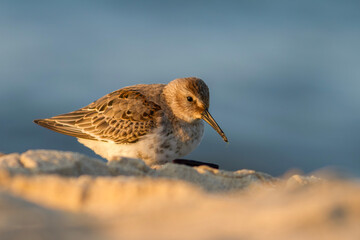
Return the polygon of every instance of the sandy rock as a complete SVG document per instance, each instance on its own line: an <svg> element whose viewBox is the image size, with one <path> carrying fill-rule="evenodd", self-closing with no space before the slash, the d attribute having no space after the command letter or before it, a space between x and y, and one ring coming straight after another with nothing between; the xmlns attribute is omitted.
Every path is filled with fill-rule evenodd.
<svg viewBox="0 0 360 240"><path fill-rule="evenodd" d="M151 176L159 177L163 177L172 179L176 179L186 181L194 184L200 186L206 190L212 192L222 192L234 190L239 190L243 189L251 184L260 183L270 183L276 180L270 175L258 172L246 170L235 172L233 172L215 169L207 166L191 167L169 163L159 167L156 171L152 172Z"/></svg>
<svg viewBox="0 0 360 240"><path fill-rule="evenodd" d="M78 153L57 151L53 150L30 150L20 155L18 154L10 154L0 157L0 169L7 170L14 174L41 174L54 173L69 176L77 176L86 174L91 175L110 175L109 170L105 163L100 160L88 157Z"/></svg>
<svg viewBox="0 0 360 240"><path fill-rule="evenodd" d="M291 189L295 189L304 186L310 186L308 185L319 183L323 181L322 179L314 176L306 176L294 175L290 177L285 183L286 188Z"/></svg>
<svg viewBox="0 0 360 240"><path fill-rule="evenodd" d="M251 191L252 186L240 192L229 194L211 194L193 185L180 181L165 179L120 176L116 177L98 177L82 176L78 178L53 175L10 175L0 177L1 188L18 196L36 203L48 209L66 210L78 213L79 219L74 223L78 226L85 226L101 236L97 239L225 239L357 239L360 233L358 222L360 215L360 185L347 182L324 182L320 184L314 183L305 188L299 185L300 191L296 191L281 187L268 189L255 187L257 191ZM4 210L2 217L7 220L13 214ZM58 228L68 226L66 222L55 221ZM88 236L76 239L84 239L95 235L90 232ZM84 213L88 216L86 221L82 217ZM36 219L36 215L25 213Z"/></svg>
<svg viewBox="0 0 360 240"><path fill-rule="evenodd" d="M1 240L14 239L55 239L97 239L155 239L159 240L166 239L269 239L359 239L360 233L359 223L360 215L360 182L340 180L323 180L316 177L295 175L287 179L276 179L267 174L248 170L231 171L217 170L206 166L194 167L172 164L150 168L140 160L124 159L106 164L96 159L92 159L80 154L67 152L40 150L35 150L20 154L11 154L0 157L0 228Z"/></svg>
<svg viewBox="0 0 360 240"><path fill-rule="evenodd" d="M117 161L111 161L106 164L98 159L90 158L84 155L78 153L49 150L30 150L22 154L10 154L0 158L0 171L4 170L14 174L57 174L67 176L79 176L83 175L100 176L131 176L172 179L181 180L201 187L205 190L213 192L221 192L244 189L251 184L273 183L276 179L267 174L248 170L242 170L233 172L215 169L207 166L191 167L183 165L169 163L155 168L151 168L145 164L141 159L135 159L123 158Z"/></svg>
<svg viewBox="0 0 360 240"><path fill-rule="evenodd" d="M359 186L337 182L327 184L311 186L295 193L281 189L270 191L260 191L254 194L243 193L231 196L225 196L218 198L206 194L206 198L201 198L186 207L175 205L172 209L144 214L129 215L125 218L113 218L121 229L113 229L113 236L117 235L124 239L141 239L141 237L148 236L160 239L357 239L360 233L358 222L360 215L360 197Z"/></svg>
<svg viewBox="0 0 360 240"><path fill-rule="evenodd" d="M122 176L114 177L98 177L82 176L77 178L71 177L64 177L56 175L35 175L31 176L19 175L14 176L0 172L0 188L17 195L38 203L42 205L63 210L89 212L102 215L105 214L112 214L137 209L141 206L162 207L170 199L175 199L183 201L198 194L201 190L191 185L184 182L172 180L147 178L139 178Z"/></svg>
<svg viewBox="0 0 360 240"><path fill-rule="evenodd" d="M65 212L57 211L48 209L32 203L4 192L0 192L0 235L2 240L23 239L85 239L92 240L101 239L100 234L94 231L95 227L92 222L87 220L84 216L77 215Z"/></svg>
<svg viewBox="0 0 360 240"><path fill-rule="evenodd" d="M233 172L215 169L207 166L191 167L188 166L170 163L162 165L156 166L153 168L148 167L144 162L138 159L130 159L124 158L119 161L112 161L108 163L109 168L112 175L137 176L144 176L156 178L161 178L181 180L191 183L203 188L205 190L212 192L222 192L234 190L240 190L252 184L259 183L273 183L276 179L267 174L253 171L251 170L242 170Z"/></svg>
<svg viewBox="0 0 360 240"><path fill-rule="evenodd" d="M145 164L145 162L139 159L125 158L121 158L121 159L108 162L107 165L111 174L111 175L115 176L119 175L130 176L144 176L149 174L153 171L150 167Z"/></svg>
<svg viewBox="0 0 360 240"><path fill-rule="evenodd" d="M56 173L61 175L76 176L85 174L92 175L109 175L108 169L105 163L97 159L87 157L87 156L78 153L57 151L45 150L29 150L21 155L20 161L23 163L24 167L30 170L35 173Z"/></svg>
<svg viewBox="0 0 360 240"><path fill-rule="evenodd" d="M1 156L0 157L0 171L3 171L8 172L12 174L30 174L30 170L25 168L20 160L20 154L16 153L11 153L13 154L9 154Z"/></svg>

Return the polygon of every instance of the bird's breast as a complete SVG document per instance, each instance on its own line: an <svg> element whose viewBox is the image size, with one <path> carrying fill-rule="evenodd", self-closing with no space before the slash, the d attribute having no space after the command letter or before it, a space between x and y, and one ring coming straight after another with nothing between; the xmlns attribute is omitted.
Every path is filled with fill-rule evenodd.
<svg viewBox="0 0 360 240"><path fill-rule="evenodd" d="M173 136L175 139L177 146L177 150L180 156L183 156L188 154L194 150L200 143L204 133L204 124L200 121L194 124L181 124L177 126L174 127L174 131Z"/></svg>

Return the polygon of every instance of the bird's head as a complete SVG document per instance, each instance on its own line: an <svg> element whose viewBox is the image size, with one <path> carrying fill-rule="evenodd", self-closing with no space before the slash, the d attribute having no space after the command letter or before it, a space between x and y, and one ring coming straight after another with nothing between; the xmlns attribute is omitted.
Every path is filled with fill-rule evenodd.
<svg viewBox="0 0 360 240"><path fill-rule="evenodd" d="M176 79L168 83L164 89L164 93L166 101L175 116L189 123L203 119L219 133L225 142L229 142L228 141L224 133L214 119L210 114L208 110L209 106L209 89L203 80L193 77L183 78Z"/></svg>

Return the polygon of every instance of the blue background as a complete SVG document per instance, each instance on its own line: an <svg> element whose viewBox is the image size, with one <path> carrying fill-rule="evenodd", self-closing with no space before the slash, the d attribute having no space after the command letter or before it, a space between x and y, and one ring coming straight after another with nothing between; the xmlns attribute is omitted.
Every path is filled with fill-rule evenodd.
<svg viewBox="0 0 360 240"><path fill-rule="evenodd" d="M77 151L93 156L97 156L72 138L44 129L32 123L32 119L49 117L77 109L116 89L139 83L165 83L177 77L197 76L205 80L211 89L211 104L210 111L227 135L231 143L225 144L213 129L208 126L202 143L188 158L220 164L222 168L232 170L247 168L278 175L295 168L307 173L317 169L331 166L360 175L360 13L360 1L323 1L0 1L0 151L7 153L41 148Z"/></svg>

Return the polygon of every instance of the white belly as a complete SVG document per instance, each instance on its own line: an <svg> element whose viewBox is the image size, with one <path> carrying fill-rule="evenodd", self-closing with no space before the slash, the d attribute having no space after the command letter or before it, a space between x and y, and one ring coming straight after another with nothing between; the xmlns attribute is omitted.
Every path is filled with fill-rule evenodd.
<svg viewBox="0 0 360 240"><path fill-rule="evenodd" d="M191 129L187 129L189 138L185 140L179 137L175 134L171 134L167 136L163 132L161 128L141 138L138 142L127 144L118 144L110 142L105 142L83 139L78 138L78 141L91 149L96 153L109 161L118 159L122 157L131 158L138 158L144 160L148 165L157 164L162 164L184 156L193 151L200 143L204 132L204 127L202 122Z"/></svg>

